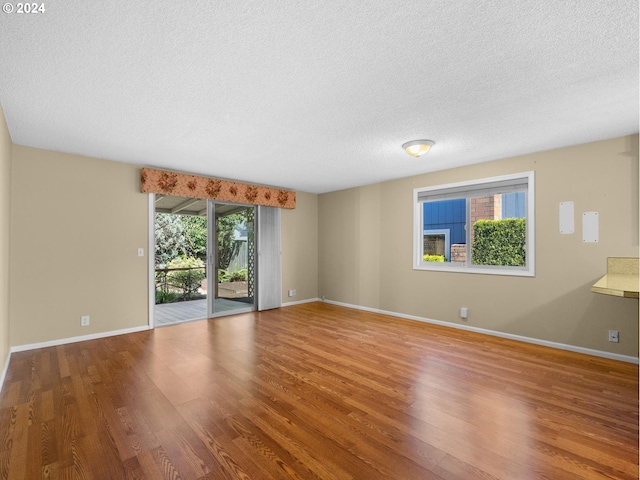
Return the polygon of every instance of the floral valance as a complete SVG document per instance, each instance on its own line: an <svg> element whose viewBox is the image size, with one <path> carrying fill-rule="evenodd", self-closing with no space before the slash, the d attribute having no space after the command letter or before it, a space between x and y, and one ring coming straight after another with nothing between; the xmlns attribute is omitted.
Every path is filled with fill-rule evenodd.
<svg viewBox="0 0 640 480"><path fill-rule="evenodd" d="M242 203L293 209L295 208L296 198L294 191L285 190L269 187L246 184L232 181L148 168L142 168L141 173L141 189L143 193L152 193Z"/></svg>

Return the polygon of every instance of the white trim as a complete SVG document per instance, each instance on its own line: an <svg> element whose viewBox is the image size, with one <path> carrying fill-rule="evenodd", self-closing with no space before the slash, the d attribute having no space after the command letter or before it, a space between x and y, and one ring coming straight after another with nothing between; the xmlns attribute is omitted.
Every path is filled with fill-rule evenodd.
<svg viewBox="0 0 640 480"><path fill-rule="evenodd" d="M413 267L414 270L427 271L438 271L477 274L484 274L510 276L527 277L535 277L534 273L529 271L524 267L517 267L513 266L509 267L504 267L487 265L483 266L457 266L447 263L435 262L431 262L433 265L425 264Z"/></svg>
<svg viewBox="0 0 640 480"><path fill-rule="evenodd" d="M206 252L207 257L206 262L207 288L206 297L207 295L206 314L207 318L215 316L214 307L215 290L218 280L218 271L216 268L216 259L217 251L214 245L217 242L215 228L215 202L210 199L207 200L206 217L207 229Z"/></svg>
<svg viewBox="0 0 640 480"><path fill-rule="evenodd" d="M11 350L7 353L7 358L2 373L0 377L0 392L3 392L2 391L7 373L11 357Z"/></svg>
<svg viewBox="0 0 640 480"><path fill-rule="evenodd" d="M527 171L525 172L517 173L479 179L439 185L424 187L419 187L414 189L414 194L417 201L418 193L431 191L450 190L465 190L469 187L477 187L478 185L502 182L509 182L515 180L520 180L529 177L529 181L535 171Z"/></svg>
<svg viewBox="0 0 640 480"><path fill-rule="evenodd" d="M378 309L350 304L326 299L325 302L331 304L339 306L397 317L431 324L499 337L552 348L595 356L635 364L639 364L639 358L571 345L512 334L470 326L437 320Z"/></svg>
<svg viewBox="0 0 640 480"><path fill-rule="evenodd" d="M150 329L155 328L155 194L150 192L148 200L148 245L147 247L148 257L148 315L149 313L148 324Z"/></svg>
<svg viewBox="0 0 640 480"><path fill-rule="evenodd" d="M11 347L11 353L26 351L43 348L91 340L114 336L133 333L150 330L149 326L145 326L137 327L88 335L55 340L39 343L23 345Z"/></svg>
<svg viewBox="0 0 640 480"><path fill-rule="evenodd" d="M308 299L290 302L282 303L281 306L283 307L296 305L310 303L316 302L320 302L323 301L319 298L311 298L313 299Z"/></svg>
<svg viewBox="0 0 640 480"><path fill-rule="evenodd" d="M526 224L527 263L532 277L535 276L535 267L536 263L535 254L536 250L535 245L536 218L535 209L535 201L536 197L535 184L535 175L533 171L528 172L528 186L526 198L527 211Z"/></svg>

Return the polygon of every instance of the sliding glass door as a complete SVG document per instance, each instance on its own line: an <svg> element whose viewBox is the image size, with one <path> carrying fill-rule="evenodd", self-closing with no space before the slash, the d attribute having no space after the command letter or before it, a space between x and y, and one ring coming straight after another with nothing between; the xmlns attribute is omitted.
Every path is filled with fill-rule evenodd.
<svg viewBox="0 0 640 480"><path fill-rule="evenodd" d="M206 271L207 249L207 200L165 195L157 195L154 199L154 219L152 236L154 244L154 286L154 326L162 326L206 318L208 312Z"/></svg>
<svg viewBox="0 0 640 480"><path fill-rule="evenodd" d="M208 297L208 315L212 317L254 311L256 307L256 237L255 227L256 206L209 201L208 208L209 241L208 246Z"/></svg>
<svg viewBox="0 0 640 480"><path fill-rule="evenodd" d="M151 282L150 300L153 304L154 325L158 326L225 315L277 308L281 305L280 208L250 205L157 194L152 200L151 238L156 239L150 250L155 249L155 264L152 268L156 280Z"/></svg>

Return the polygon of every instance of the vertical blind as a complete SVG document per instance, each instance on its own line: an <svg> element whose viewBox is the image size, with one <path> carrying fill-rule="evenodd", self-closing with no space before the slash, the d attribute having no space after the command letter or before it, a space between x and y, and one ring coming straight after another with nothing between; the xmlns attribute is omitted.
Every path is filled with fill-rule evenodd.
<svg viewBox="0 0 640 480"><path fill-rule="evenodd" d="M281 307L282 293L281 268L281 231L280 226L281 212L279 208L259 206L257 223L258 243L257 241L258 257L257 275L258 281L257 297L258 301L258 311Z"/></svg>

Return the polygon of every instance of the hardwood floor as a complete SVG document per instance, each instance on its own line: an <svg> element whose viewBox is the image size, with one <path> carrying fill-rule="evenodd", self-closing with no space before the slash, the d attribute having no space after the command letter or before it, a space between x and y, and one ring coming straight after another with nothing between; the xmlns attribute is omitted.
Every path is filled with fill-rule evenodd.
<svg viewBox="0 0 640 480"><path fill-rule="evenodd" d="M189 323L149 331L13 354L0 401L0 478L97 479L465 479L638 479L638 366L318 303L254 313Z"/></svg>

